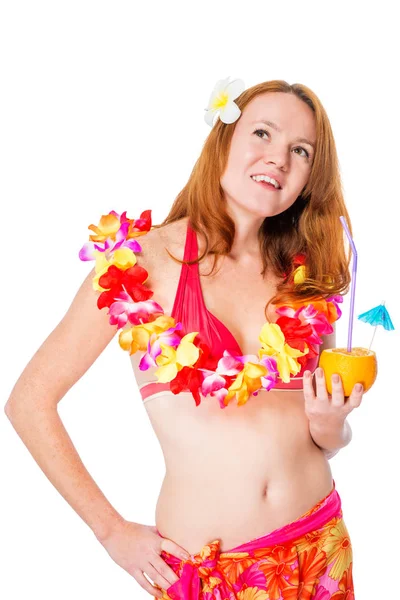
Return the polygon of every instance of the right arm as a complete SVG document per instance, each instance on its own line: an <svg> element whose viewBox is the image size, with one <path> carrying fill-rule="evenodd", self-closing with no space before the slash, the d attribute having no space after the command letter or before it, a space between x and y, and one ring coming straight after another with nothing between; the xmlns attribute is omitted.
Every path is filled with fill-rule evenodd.
<svg viewBox="0 0 400 600"><path fill-rule="evenodd" d="M99 293L92 288L93 269L83 282L64 317L33 356L18 379L5 406L5 412L14 428L43 472L60 493L101 541L123 518L111 505L85 468L58 414L57 405L67 392L85 373L117 332L117 326L110 325L106 308L99 310L96 303Z"/></svg>
<svg viewBox="0 0 400 600"><path fill-rule="evenodd" d="M125 520L110 503L86 469L58 414L57 405L71 387L82 377L118 331L117 325L110 325L106 308L99 310L97 300L99 293L92 288L93 269L81 285L64 317L43 343L26 366L16 383L5 406L5 412L14 428L45 475L64 498L89 527L114 561L135 578L139 585L153 596L161 598L162 593L147 580L145 573L156 585L166 589L178 579L175 573L160 555L164 551L176 556L188 558L185 549L166 537L159 536L155 527L132 522Z"/></svg>

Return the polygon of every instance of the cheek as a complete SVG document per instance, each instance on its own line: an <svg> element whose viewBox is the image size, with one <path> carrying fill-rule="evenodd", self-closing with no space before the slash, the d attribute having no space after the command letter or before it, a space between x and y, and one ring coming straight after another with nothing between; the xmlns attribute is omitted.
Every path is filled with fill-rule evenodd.
<svg viewBox="0 0 400 600"><path fill-rule="evenodd" d="M307 170L303 173L301 178L299 179L298 190L298 195L301 193L306 186L310 178L310 170L308 167Z"/></svg>
<svg viewBox="0 0 400 600"><path fill-rule="evenodd" d="M231 152L229 158L224 176L226 183L230 183L233 185L237 186L240 181L242 180L249 168L248 164L244 158L243 153L236 152Z"/></svg>
<svg viewBox="0 0 400 600"><path fill-rule="evenodd" d="M260 160L260 153L258 145L248 144L236 144L231 147L228 161L228 165L233 165L235 169L239 169L241 172L246 171L250 168L252 164Z"/></svg>
<svg viewBox="0 0 400 600"><path fill-rule="evenodd" d="M246 148L245 152L241 152L242 159L245 165L249 166L258 162L262 159L262 153L260 153L260 148L256 145L253 146L251 145Z"/></svg>
<svg viewBox="0 0 400 600"><path fill-rule="evenodd" d="M293 177L290 182L290 185L293 192L298 191L299 195L301 191L305 186L309 179L311 171L311 167L309 165L297 164L295 169L293 173Z"/></svg>

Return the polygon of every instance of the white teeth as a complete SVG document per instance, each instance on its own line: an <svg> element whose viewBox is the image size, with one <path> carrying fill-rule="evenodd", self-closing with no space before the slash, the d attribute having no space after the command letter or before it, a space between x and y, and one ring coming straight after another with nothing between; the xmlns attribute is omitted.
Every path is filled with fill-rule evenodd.
<svg viewBox="0 0 400 600"><path fill-rule="evenodd" d="M265 175L257 175L255 176L251 176L251 178L255 181L259 182L260 181L264 181L273 184L276 189L280 188L280 186L278 182L272 178L269 177Z"/></svg>

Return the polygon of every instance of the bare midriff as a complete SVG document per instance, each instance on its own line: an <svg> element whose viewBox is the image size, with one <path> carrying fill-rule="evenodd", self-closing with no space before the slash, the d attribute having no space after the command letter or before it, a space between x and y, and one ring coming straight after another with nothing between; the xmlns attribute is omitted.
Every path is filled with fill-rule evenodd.
<svg viewBox="0 0 400 600"><path fill-rule="evenodd" d="M210 396L201 398L201 404L196 406L192 395L186 391L176 396L170 393L148 399L145 406L164 455L166 470L156 508L156 525L160 533L181 545L191 554L199 552L204 545L216 539L220 539L220 550L226 551L248 541L265 535L300 517L330 492L333 486L331 470L325 453L312 441L304 408L303 391L263 391L242 406L233 401L222 410L217 399Z"/></svg>

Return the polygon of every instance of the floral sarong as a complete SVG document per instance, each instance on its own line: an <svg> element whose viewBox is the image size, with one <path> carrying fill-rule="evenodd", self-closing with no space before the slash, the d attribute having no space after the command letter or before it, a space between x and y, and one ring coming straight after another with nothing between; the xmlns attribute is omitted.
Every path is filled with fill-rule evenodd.
<svg viewBox="0 0 400 600"><path fill-rule="evenodd" d="M354 591L352 575L352 544L342 516L341 501L333 480L333 488L329 494L303 515L294 521L263 536L226 551L220 552L218 539L207 544L188 560L182 560L164 551L160 554L180 579L163 591L163 600L348 600L354 600Z"/></svg>

